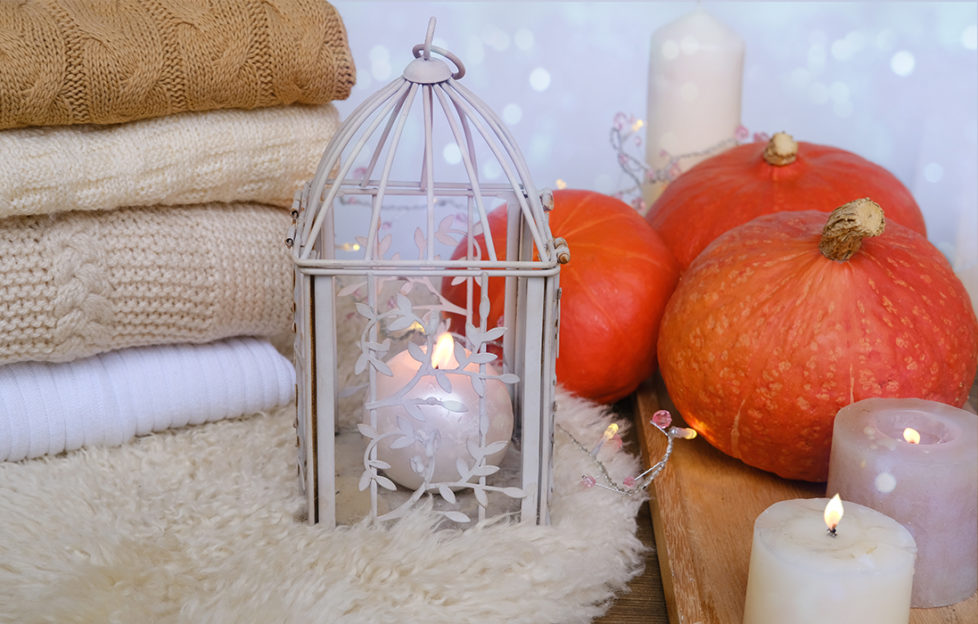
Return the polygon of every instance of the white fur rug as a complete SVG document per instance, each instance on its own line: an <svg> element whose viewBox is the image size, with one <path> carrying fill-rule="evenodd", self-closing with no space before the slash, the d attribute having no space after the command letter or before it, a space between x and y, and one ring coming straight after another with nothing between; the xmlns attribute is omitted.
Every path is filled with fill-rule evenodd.
<svg viewBox="0 0 978 624"><path fill-rule="evenodd" d="M487 524L461 532L452 528L433 532L434 516L421 510L392 526L359 525L331 530L307 525L296 477L293 408L278 412L157 433L120 447L85 449L58 456L0 465L0 621L27 624L38 622L138 623L175 622L208 623L506 623L587 622L605 611L609 602L642 567L643 546L635 536L639 500L579 485L582 472L594 473L588 455L572 445L561 431L556 432L555 481L551 527ZM558 421L587 445L597 440L613 417L606 409L559 393ZM604 446L600 455L617 481L638 471L634 455Z"/></svg>

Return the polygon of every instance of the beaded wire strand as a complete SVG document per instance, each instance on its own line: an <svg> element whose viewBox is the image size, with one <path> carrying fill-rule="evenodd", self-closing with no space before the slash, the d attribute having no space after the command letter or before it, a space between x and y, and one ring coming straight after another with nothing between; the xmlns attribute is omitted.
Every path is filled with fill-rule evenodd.
<svg viewBox="0 0 978 624"><path fill-rule="evenodd" d="M626 477L620 485L611 476L604 465L597 457L599 450L606 441L613 439L621 440L616 436L618 428L616 424L609 425L602 437L590 451L572 434L566 429L558 424L558 428L567 435L575 446L589 457L602 478L603 482L599 482L597 478L587 473L582 474L581 483L585 488L598 487L612 491L621 495L632 496L644 492L646 488L664 469L672 452L675 439L693 439L697 435L694 429L671 425L671 414L666 410L657 410L650 418L649 423L667 437L667 446L661 459L639 475Z"/></svg>

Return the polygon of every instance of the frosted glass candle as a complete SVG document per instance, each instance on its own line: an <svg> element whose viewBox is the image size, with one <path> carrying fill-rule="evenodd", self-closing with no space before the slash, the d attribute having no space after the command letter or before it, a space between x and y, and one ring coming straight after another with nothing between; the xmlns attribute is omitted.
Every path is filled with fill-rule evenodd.
<svg viewBox="0 0 978 624"><path fill-rule="evenodd" d="M930 607L952 604L970 597L978 586L978 429L978 415L940 403L919 399L872 398L856 402L841 409L835 418L827 490L878 510L902 523L915 538L918 550L912 605L916 607ZM919 444L907 443L902 432L909 426L920 434Z"/></svg>
<svg viewBox="0 0 978 624"><path fill-rule="evenodd" d="M758 516L755 521L743 624L908 624L910 613L910 597L914 566L915 546L911 534L896 521L870 508L844 501L844 514L834 536L828 533L823 517L828 498L786 500L773 504Z"/></svg>
<svg viewBox="0 0 978 624"><path fill-rule="evenodd" d="M742 38L703 9L697 9L654 31L651 40L648 86L646 145L646 161L655 172L669 168L670 156L684 156L677 164L679 171L686 170L705 157L718 146L730 147L741 121L741 94L745 45ZM652 202L661 193L664 183L646 185L646 202Z"/></svg>
<svg viewBox="0 0 978 624"><path fill-rule="evenodd" d="M418 399L433 402L417 406L423 420L414 417L400 404L378 408L376 431L382 435L403 432L406 425L419 440L403 447L397 444L398 435L388 435L378 443L377 458L388 463L390 467L383 470L394 482L414 490L423 485L423 465L426 445L432 445L434 469L429 483L450 483L461 479L456 463L460 460L471 466L475 461L469 449L470 444L478 445L480 437L480 398L469 375L449 371L457 370L459 365L450 348L436 367L444 370L451 389L446 390L433 374L424 374L399 398L400 402ZM485 384L486 416L488 420L486 444L509 441L513 433L514 419L511 398L504 384L497 379L486 379ZM397 396L413 379L422 365L409 351L402 351L386 362L393 374L389 376L378 373L376 380L376 400L381 401ZM487 456L487 464L497 466L505 452L505 447ZM478 374L479 364L469 363L462 370ZM487 375L499 375L495 368L486 363ZM436 345L433 359L438 362L440 346ZM370 412L364 415L364 422L369 424Z"/></svg>

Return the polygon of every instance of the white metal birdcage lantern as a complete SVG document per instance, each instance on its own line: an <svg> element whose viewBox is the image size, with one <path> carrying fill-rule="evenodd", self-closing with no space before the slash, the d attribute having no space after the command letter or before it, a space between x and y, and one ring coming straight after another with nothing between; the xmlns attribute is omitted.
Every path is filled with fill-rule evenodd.
<svg viewBox="0 0 978 624"><path fill-rule="evenodd" d="M431 500L434 511L461 525L507 513L525 522L548 523L551 488L559 263L567 258L566 246L550 234L545 207L553 201L536 190L512 135L489 108L459 83L465 68L454 54L432 45L433 17L423 44L417 45L403 75L369 98L349 116L327 148L314 178L296 195L295 230L289 235L295 263L297 402L300 480L307 496L310 522L347 524L365 517L381 520L400 518L420 500Z"/></svg>

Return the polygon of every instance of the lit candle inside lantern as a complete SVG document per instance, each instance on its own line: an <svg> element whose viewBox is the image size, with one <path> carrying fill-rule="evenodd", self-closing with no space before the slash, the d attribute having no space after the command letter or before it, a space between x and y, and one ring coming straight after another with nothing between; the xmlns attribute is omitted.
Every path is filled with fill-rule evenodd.
<svg viewBox="0 0 978 624"><path fill-rule="evenodd" d="M827 486L830 491L837 491L845 498L876 509L902 523L915 538L918 549L912 604L916 607L931 607L952 604L970 597L978 587L978 415L945 404L919 399L869 398L840 409L835 420Z"/></svg>
<svg viewBox="0 0 978 624"><path fill-rule="evenodd" d="M874 624L907 623L910 615L910 596L914 569L915 545L910 533L896 521L868 507L848 502L843 506L841 501L820 498L786 500L771 505L755 520L743 624Z"/></svg>
<svg viewBox="0 0 978 624"><path fill-rule="evenodd" d="M741 100L743 65L745 44L737 34L702 9L697 9L658 29L652 36L648 84L646 147L646 162L655 172L668 168L671 157L684 156L677 164L682 172L712 153L717 146L730 147L741 121ZM647 203L653 202L664 189L664 182L646 185L645 199Z"/></svg>
<svg viewBox="0 0 978 624"><path fill-rule="evenodd" d="M393 375L378 374L376 380L376 398L379 403L400 395L395 404L376 408L376 431L384 438L377 444L377 458L391 465L383 470L394 482L411 489L422 486L427 465L433 461L434 467L428 483L447 483L459 481L460 475L457 465L460 461L470 466L476 461L468 448L480 442L480 397L470 375L479 373L479 364L471 362L461 369L454 353L456 346L450 334L444 333L436 341L431 358L432 368L440 370L450 386L448 390L440 384L435 372L422 374L415 382L422 365L408 350L399 353L386 362ZM485 398L488 423L485 444L509 441L513 433L514 419L511 399L504 383L496 379L485 379ZM486 463L498 466L506 447L487 456ZM403 445L398 442L404 435L386 435L397 432L415 437L415 442ZM412 415L403 405L415 402L420 419ZM498 370L486 363L486 376L498 376ZM364 424L370 424L369 409L364 416ZM472 354L463 349L466 358ZM430 461L426 451L433 452Z"/></svg>

